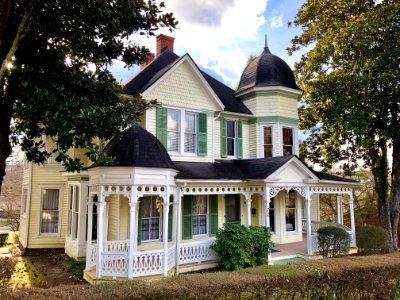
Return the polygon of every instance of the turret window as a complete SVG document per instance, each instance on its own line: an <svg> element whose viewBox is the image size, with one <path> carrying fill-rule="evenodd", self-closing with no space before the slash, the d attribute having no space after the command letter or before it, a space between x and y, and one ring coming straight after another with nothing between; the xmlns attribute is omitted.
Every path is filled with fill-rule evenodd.
<svg viewBox="0 0 400 300"><path fill-rule="evenodd" d="M273 156L272 137L272 127L264 127L264 133L263 131L264 137L263 145L264 151L264 158L272 157Z"/></svg>
<svg viewBox="0 0 400 300"><path fill-rule="evenodd" d="M291 128L283 128L282 130L283 140L283 155L285 156L294 154L293 137L293 129Z"/></svg>

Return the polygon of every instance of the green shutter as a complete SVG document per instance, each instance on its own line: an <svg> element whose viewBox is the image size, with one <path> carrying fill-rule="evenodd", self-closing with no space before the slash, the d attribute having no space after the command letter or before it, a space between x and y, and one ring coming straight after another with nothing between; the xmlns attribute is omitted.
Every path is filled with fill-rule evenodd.
<svg viewBox="0 0 400 300"><path fill-rule="evenodd" d="M183 240L192 238L192 197L188 195L184 195L182 204L183 214L182 235Z"/></svg>
<svg viewBox="0 0 400 300"><path fill-rule="evenodd" d="M217 234L218 228L218 195L210 195L209 200L209 216L210 232L210 236L214 236Z"/></svg>
<svg viewBox="0 0 400 300"><path fill-rule="evenodd" d="M142 215L142 206L140 201L138 204L139 209L138 214L138 227L137 244L139 245L141 244L142 236L142 225L141 221Z"/></svg>
<svg viewBox="0 0 400 300"><path fill-rule="evenodd" d="M243 149L242 126L242 121L237 121L237 158L241 159L242 157L243 159Z"/></svg>
<svg viewBox="0 0 400 300"><path fill-rule="evenodd" d="M197 152L198 156L206 156L207 154L207 114L205 113L199 113L198 116L198 125L197 146Z"/></svg>
<svg viewBox="0 0 400 300"><path fill-rule="evenodd" d="M221 157L225 158L226 156L227 158L227 126L226 121L225 119L221 117L220 119L221 137L221 146L220 144L221 152Z"/></svg>
<svg viewBox="0 0 400 300"><path fill-rule="evenodd" d="M167 108L157 107L156 110L156 136L160 142L165 146L163 147L167 147Z"/></svg>
<svg viewBox="0 0 400 300"><path fill-rule="evenodd" d="M169 208L168 221L168 241L172 241L172 237L173 223L173 204L171 204ZM170 201L171 202L173 202L173 198L171 196Z"/></svg>

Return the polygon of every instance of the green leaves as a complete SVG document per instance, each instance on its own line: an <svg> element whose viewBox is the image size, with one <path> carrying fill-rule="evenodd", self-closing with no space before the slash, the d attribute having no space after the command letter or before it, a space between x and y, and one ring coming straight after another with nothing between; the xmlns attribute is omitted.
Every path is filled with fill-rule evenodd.
<svg viewBox="0 0 400 300"><path fill-rule="evenodd" d="M39 0L10 2L8 20L0 26L0 56L3 62L9 53L14 53L13 69L0 78L0 150L9 148L9 134L15 142L17 136L22 136L21 146L26 153L28 160L41 164L53 153L57 154L56 160L63 163L68 171L81 170L82 164L69 156L68 150L72 148L87 148L91 153L94 138L108 140L121 130L138 121L144 110L155 105L154 101L149 103L138 97L121 98L122 88L105 68L116 58L130 65L143 63L149 54L149 50L135 43L135 38L132 34L152 35L161 27L175 29L177 22L171 13L163 13L164 3L158 4L154 1L133 1L129 0L107 1L50 1ZM56 143L55 149L49 152L44 142L39 142L43 135L50 136ZM28 22L21 35L16 35L24 15ZM8 155L8 151L0 151L0 169ZM16 119L15 127L10 128L10 119ZM0 184L3 176L0 170Z"/></svg>

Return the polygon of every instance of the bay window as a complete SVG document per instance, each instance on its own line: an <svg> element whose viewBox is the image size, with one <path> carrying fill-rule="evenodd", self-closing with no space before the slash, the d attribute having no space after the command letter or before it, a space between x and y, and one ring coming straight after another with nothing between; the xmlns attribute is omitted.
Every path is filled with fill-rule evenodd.
<svg viewBox="0 0 400 300"><path fill-rule="evenodd" d="M161 200L157 197L151 196L149 197L143 197L140 205L139 212L140 218L139 223L141 237L141 241L154 241L160 239L160 218Z"/></svg>
<svg viewBox="0 0 400 300"><path fill-rule="evenodd" d="M284 127L282 130L283 142L283 155L285 156L294 154L293 133L293 129Z"/></svg>
<svg viewBox="0 0 400 300"><path fill-rule="evenodd" d="M272 157L273 155L272 136L272 127L264 127L263 134L263 148L264 158Z"/></svg>

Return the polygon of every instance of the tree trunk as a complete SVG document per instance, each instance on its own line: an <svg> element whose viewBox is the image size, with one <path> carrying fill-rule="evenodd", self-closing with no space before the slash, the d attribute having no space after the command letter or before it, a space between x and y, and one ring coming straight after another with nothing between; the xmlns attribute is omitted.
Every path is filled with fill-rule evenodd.
<svg viewBox="0 0 400 300"><path fill-rule="evenodd" d="M391 234L392 236L393 247L396 251L398 248L398 229L400 205L400 145L400 140L395 139L393 142L393 152L392 156L393 160L392 164L391 181L391 202L390 213L392 228Z"/></svg>
<svg viewBox="0 0 400 300"><path fill-rule="evenodd" d="M393 247L393 226L390 212L391 212L389 193L389 181L387 153L387 149L386 142L381 142L380 151L375 149L371 151L372 167L372 171L374 178L375 187L377 194L377 200L379 217L381 224L381 226L387 230L389 234L388 244L387 245L387 252L394 252L396 248ZM397 226L396 231L397 233Z"/></svg>

